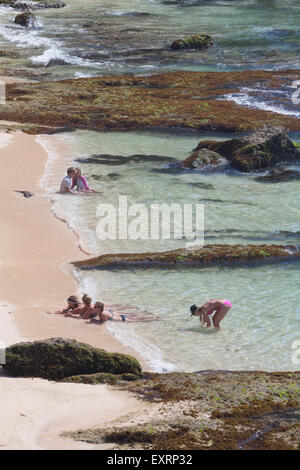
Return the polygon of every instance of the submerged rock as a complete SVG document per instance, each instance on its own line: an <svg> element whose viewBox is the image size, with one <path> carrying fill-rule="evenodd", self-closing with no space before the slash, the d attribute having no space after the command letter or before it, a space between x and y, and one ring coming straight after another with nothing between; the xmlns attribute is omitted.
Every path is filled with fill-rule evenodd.
<svg viewBox="0 0 300 470"><path fill-rule="evenodd" d="M16 16L14 22L19 25L26 27L33 26L35 23L36 19L35 15L31 12L24 12Z"/></svg>
<svg viewBox="0 0 300 470"><path fill-rule="evenodd" d="M206 49L213 46L214 42L214 41L210 35L206 34L198 34L200 35L195 35L189 36L185 38L181 38L174 41L171 45L171 49L175 50L190 49Z"/></svg>
<svg viewBox="0 0 300 470"><path fill-rule="evenodd" d="M247 172L266 169L272 167L281 162L293 163L300 160L300 152L293 142L289 138L286 129L280 126L265 125L260 130L256 131L249 135L241 138L235 138L224 142L212 141L203 141L199 143L192 157L188 157L184 162L185 167L193 168L194 162L197 158L197 153L200 149L205 148L217 152L224 157L228 159L233 167L240 171Z"/></svg>
<svg viewBox="0 0 300 470"><path fill-rule="evenodd" d="M300 172L295 170L290 170L285 168L279 167L280 168L275 168L270 171L268 175L260 176L255 178L256 181L273 183L282 182L286 182L300 179Z"/></svg>
<svg viewBox="0 0 300 470"><path fill-rule="evenodd" d="M225 264L233 264L237 263L246 264L250 262L263 261L281 261L290 258L300 257L300 250L295 246L265 245L229 245L213 244L211 245L206 245L202 248L193 250L181 249L166 252L148 253L114 254L103 255L87 260L80 261L72 263L74 266L83 269L113 269L118 268L122 269L131 268L147 268L160 267L189 266L201 266Z"/></svg>
<svg viewBox="0 0 300 470"><path fill-rule="evenodd" d="M104 350L96 348L84 343L80 343L72 339L54 338L44 340L20 343L10 346L6 350L6 362L3 366L9 375L27 377L39 377L51 380L60 380L67 377L84 374L93 374L99 372L114 374L130 373L138 377L142 377L142 370L138 361L133 357L128 355L117 353L109 353Z"/></svg>
<svg viewBox="0 0 300 470"><path fill-rule="evenodd" d="M129 156L115 155L103 154L98 155L93 155L90 157L82 159L82 158L75 160L81 163L86 163L110 165L114 166L117 165L123 165L132 162L137 162L135 163L144 162L173 162L177 160L172 157L165 156L153 155L138 154Z"/></svg>

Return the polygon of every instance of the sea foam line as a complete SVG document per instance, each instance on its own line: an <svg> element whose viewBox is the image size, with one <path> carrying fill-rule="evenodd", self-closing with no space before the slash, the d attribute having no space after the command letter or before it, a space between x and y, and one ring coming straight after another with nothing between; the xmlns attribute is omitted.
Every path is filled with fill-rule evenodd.
<svg viewBox="0 0 300 470"><path fill-rule="evenodd" d="M236 104L244 106L255 109L259 109L265 111L270 111L278 114L292 116L296 117L300 117L300 112L288 110L281 107L280 106L270 105L262 101L257 100L247 93L241 93L233 93L225 95L221 99L223 100L234 101ZM244 88L240 91L245 90Z"/></svg>

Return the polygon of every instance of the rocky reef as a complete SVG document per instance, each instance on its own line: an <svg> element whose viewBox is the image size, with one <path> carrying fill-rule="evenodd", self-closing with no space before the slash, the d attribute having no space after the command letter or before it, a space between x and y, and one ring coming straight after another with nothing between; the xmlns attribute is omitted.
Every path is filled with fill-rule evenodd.
<svg viewBox="0 0 300 470"><path fill-rule="evenodd" d="M299 75L299 71L282 71L278 72L254 71L232 72L186 72L185 71L148 76L133 76L129 75L96 77L48 82L7 84L6 104L1 106L0 119L37 125L37 131L40 126L54 127L62 127L103 130L127 130L151 128L169 128L233 132L241 132L259 129L268 122L275 126L280 125L292 131L300 131L300 120L293 117L239 105L225 98L228 94L237 93L246 86L256 89L286 89Z"/></svg>
<svg viewBox="0 0 300 470"><path fill-rule="evenodd" d="M200 34L198 35L194 35L183 38L178 39L174 41L171 45L171 49L175 50L190 49L206 49L213 46L214 42L214 41L210 35L206 34Z"/></svg>
<svg viewBox="0 0 300 470"><path fill-rule="evenodd" d="M60 380L72 376L83 374L103 373L116 374L132 374L139 379L142 375L142 370L138 361L134 358L130 356L118 353L109 353L104 350L96 348L84 343L80 343L72 339L54 338L44 340L20 343L10 346L6 350L6 362L3 366L7 373L13 376L30 377L38 377L50 380Z"/></svg>
<svg viewBox="0 0 300 470"><path fill-rule="evenodd" d="M94 258L72 263L76 267L82 269L146 268L161 267L188 266L203 266L223 264L246 264L250 262L268 261L277 262L300 256L300 251L294 246L268 245L225 245L213 244L202 247L204 248L191 250L181 249L164 252L151 253L109 254L98 256Z"/></svg>
<svg viewBox="0 0 300 470"><path fill-rule="evenodd" d="M265 125L259 130L241 138L235 138L224 142L212 141L201 141L193 153L183 162L185 167L193 168L199 164L199 154L205 150L216 152L219 157L224 157L228 159L233 167L239 171L248 172L259 170L263 170L283 162L292 164L300 160L300 152L297 146L288 138L287 130L280 126Z"/></svg>
<svg viewBox="0 0 300 470"><path fill-rule="evenodd" d="M99 424L99 428L75 431L66 435L77 440L96 444L111 443L118 449L196 450L287 449L293 450L299 449L300 436L299 417L300 392L299 383L299 372L219 371L201 371L194 373L145 374L142 380L117 384L118 389L130 391L145 401L152 403L155 408L147 415L133 417L109 427Z"/></svg>

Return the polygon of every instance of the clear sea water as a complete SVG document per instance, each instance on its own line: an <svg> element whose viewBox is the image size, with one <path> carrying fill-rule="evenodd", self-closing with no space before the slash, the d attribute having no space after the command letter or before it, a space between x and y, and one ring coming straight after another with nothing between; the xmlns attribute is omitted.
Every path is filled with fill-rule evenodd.
<svg viewBox="0 0 300 470"><path fill-rule="evenodd" d="M118 303L158 314L162 321L128 324L112 323L108 325L113 334L145 356L154 370L244 369L293 370L299 367L292 363L292 344L299 336L300 303L299 294L299 262L243 267L216 267L198 268L97 271L78 271L74 273L80 284L80 293L88 292L94 298L109 304ZM204 204L205 216L205 243L255 243L300 244L300 197L299 182L263 183L255 180L256 175L247 175L234 172L205 174L188 171L176 173L169 172L166 162L147 161L118 164L81 163L81 169L93 188L104 191L104 196L77 197L53 196L57 186L57 163L53 162L54 174L48 169L47 186L50 197L55 199L54 210L57 215L66 219L71 227L79 234L82 247L92 254L165 250L184 246L186 240L134 241L97 240L96 228L100 219L96 214L99 203L110 203L118 207L118 195L127 195L129 203L144 203L148 208L151 203L174 202ZM67 140L72 149L71 155L74 159L103 154L127 157L134 154L167 156L182 160L200 139L195 134L156 133L152 132L104 133L77 131L59 138ZM201 303L210 298L229 298L234 305L224 320L220 332L201 329L198 319L191 319L188 310L192 303ZM53 156L50 137L39 137L40 141ZM293 135L294 140L300 142L300 135Z"/></svg>
<svg viewBox="0 0 300 470"><path fill-rule="evenodd" d="M139 74L180 70L203 71L223 71L253 69L300 69L300 4L298 0L180 1L176 4L154 0L85 0L66 0L68 7L58 10L41 10L36 12L37 25L26 30L14 24L15 10L0 6L0 51L9 51L11 56L1 57L0 73L41 80L46 80L116 73L130 73ZM300 366L292 362L293 342L299 339L300 303L299 263L290 262L265 266L189 268L163 270L93 271L73 272L79 282L79 290L107 303L128 304L134 308L154 312L162 319L158 322L123 324L112 323L107 326L121 341L132 346L148 359L152 370L242 369L295 370ZM59 136L72 150L60 155L51 137L37 137L49 152L49 161L41 181L53 203L53 210L79 234L81 246L92 255L107 253L166 250L184 246L186 240L134 241L98 241L96 234L98 204L105 202L116 205L119 195L127 195L129 203L194 203L205 204L205 243L263 243L300 244L300 196L299 181L269 184L256 181L255 176L230 172L210 174L171 171L166 162L156 161L152 158L138 162L129 160L122 164L80 163L81 168L91 186L104 192L104 196L70 198L57 195L58 181L69 164L79 165L74 159L104 154L128 157L135 154L165 156L183 160L200 140L209 137L203 134L150 132L104 133L78 131ZM212 297L230 299L233 305L219 332L200 329L198 320L189 318L188 308L193 303L201 303ZM201 32L211 33L215 40L215 46L205 51L172 52L168 46L176 38ZM262 96L254 103L247 89L232 98L246 106L250 105L299 116L299 108L289 102L277 101L276 89L271 103ZM209 138L225 139L231 136L210 134ZM300 143L300 135L293 134L293 140Z"/></svg>

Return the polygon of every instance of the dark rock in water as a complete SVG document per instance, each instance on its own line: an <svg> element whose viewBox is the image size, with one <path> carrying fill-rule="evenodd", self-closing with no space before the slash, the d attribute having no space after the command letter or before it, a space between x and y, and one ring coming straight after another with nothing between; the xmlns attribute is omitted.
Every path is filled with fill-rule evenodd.
<svg viewBox="0 0 300 470"><path fill-rule="evenodd" d="M121 175L117 173L110 173L104 176L102 175L98 175L92 174L91 177L96 180L105 180L107 181L116 180L122 177L121 176Z"/></svg>
<svg viewBox="0 0 300 470"><path fill-rule="evenodd" d="M173 162L169 164L168 165L161 168L154 168L150 170L155 173L170 174L176 174L181 173L184 171L186 171L183 167L181 163L177 162Z"/></svg>
<svg viewBox="0 0 300 470"><path fill-rule="evenodd" d="M109 353L104 350L96 348L84 343L80 343L72 339L54 338L44 340L20 343L10 346L6 350L6 362L3 366L7 373L14 376L31 377L39 377L51 380L58 380L75 375L90 374L101 372L116 374L130 373L138 377L142 377L142 370L140 365L136 359L128 355L117 353Z"/></svg>
<svg viewBox="0 0 300 470"><path fill-rule="evenodd" d="M235 138L224 142L210 141L203 141L199 143L193 154L184 161L184 167L193 168L193 163L197 158L197 151L203 148L211 150L218 153L229 160L232 166L236 169L243 172L248 172L265 169L272 167L281 162L293 163L300 160L300 152L296 146L289 138L286 129L280 126L265 125L258 131L256 131L249 135L241 138Z"/></svg>
<svg viewBox="0 0 300 470"><path fill-rule="evenodd" d="M62 59L52 59L47 63L46 67L56 66L63 65L63 66L70 65Z"/></svg>
<svg viewBox="0 0 300 470"><path fill-rule="evenodd" d="M213 190L215 189L213 185L208 183L190 183L190 187L191 186L202 189Z"/></svg>
<svg viewBox="0 0 300 470"><path fill-rule="evenodd" d="M116 173L109 173L108 175L107 173L107 178L109 178L115 180L120 178L121 176L120 174Z"/></svg>
<svg viewBox="0 0 300 470"><path fill-rule="evenodd" d="M91 157L83 159L77 159L78 162L83 163L88 163L110 165L121 165L126 164L132 162L166 162L170 161L172 162L177 160L172 157L161 156L153 155L140 155L140 154L128 156L127 157L118 155L110 155L104 154L102 155L92 155Z"/></svg>
<svg viewBox="0 0 300 470"><path fill-rule="evenodd" d="M105 270L118 269L159 268L173 268L177 266L200 266L231 264L247 264L252 262L265 261L281 261L300 257L300 249L296 246L266 245L234 245L213 244L195 249L181 249L164 252L148 253L112 254L101 255L91 259L75 262L72 264L81 269L101 269Z"/></svg>
<svg viewBox="0 0 300 470"><path fill-rule="evenodd" d="M175 50L190 49L206 49L213 46L214 42L214 41L210 35L206 34L199 34L201 35L196 35L188 36L188 37L175 40L171 45L171 49Z"/></svg>
<svg viewBox="0 0 300 470"><path fill-rule="evenodd" d="M208 198L201 199L201 202L209 202L220 203L227 204L244 205L254 205L254 204L249 202L235 201L231 200L213 199L209 198Z"/></svg>
<svg viewBox="0 0 300 470"><path fill-rule="evenodd" d="M29 12L24 12L16 16L14 22L19 25L26 27L33 26L35 23L36 19L35 15L31 12L27 11Z"/></svg>
<svg viewBox="0 0 300 470"><path fill-rule="evenodd" d="M299 171L286 169L281 167L282 168L274 168L274 169L270 171L268 175L260 176L256 177L255 179L256 181L265 182L275 183L280 182L285 182L289 181L298 180L300 179L300 173Z"/></svg>
<svg viewBox="0 0 300 470"><path fill-rule="evenodd" d="M24 194L22 195L26 198L29 198L35 195L29 191L20 190L16 190L14 191L22 194Z"/></svg>
<svg viewBox="0 0 300 470"><path fill-rule="evenodd" d="M124 12L120 14L116 15L110 12L107 13L106 16L110 16L127 17L142 17L151 16L151 14L147 12L141 12L134 11L130 12Z"/></svg>
<svg viewBox="0 0 300 470"><path fill-rule="evenodd" d="M228 165L228 160L217 153L211 150L205 148L201 148L195 151L189 158L184 161L184 166L195 169L208 171L223 168ZM188 160L190 163L190 165L187 165Z"/></svg>

